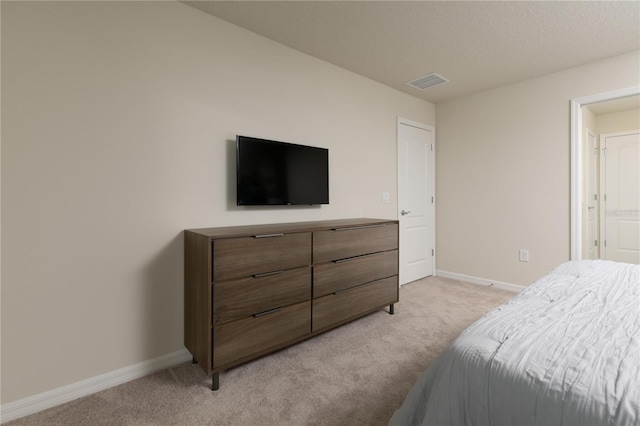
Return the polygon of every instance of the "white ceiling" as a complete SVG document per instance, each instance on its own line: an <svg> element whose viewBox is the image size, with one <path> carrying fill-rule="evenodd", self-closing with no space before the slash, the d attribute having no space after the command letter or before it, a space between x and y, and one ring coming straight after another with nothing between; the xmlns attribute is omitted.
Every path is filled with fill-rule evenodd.
<svg viewBox="0 0 640 426"><path fill-rule="evenodd" d="M184 1L189 5L280 43L409 94L435 103L482 90L520 81L640 49L640 1L527 1L521 2L495 1ZM434 71L448 79L448 83L423 90L412 88L405 83Z"/></svg>

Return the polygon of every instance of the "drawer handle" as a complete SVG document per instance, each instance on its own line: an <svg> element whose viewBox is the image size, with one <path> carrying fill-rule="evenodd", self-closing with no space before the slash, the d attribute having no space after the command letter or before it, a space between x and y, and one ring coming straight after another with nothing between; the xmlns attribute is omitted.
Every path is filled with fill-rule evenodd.
<svg viewBox="0 0 640 426"><path fill-rule="evenodd" d="M338 295L349 292L350 291L355 290L361 287L368 285L372 283L365 283L356 286L341 290L337 291L332 294L337 295Z"/></svg>
<svg viewBox="0 0 640 426"><path fill-rule="evenodd" d="M386 224L377 224L375 225L368 225L352 227L340 228L334 228L333 231L344 231L355 230L371 228L375 228L382 227L386 226Z"/></svg>
<svg viewBox="0 0 640 426"><path fill-rule="evenodd" d="M383 254L383 252L376 252L378 253L374 253L357 256L348 258L341 259L332 261L333 263L338 264L349 262L360 259L369 257L376 256Z"/></svg>
<svg viewBox="0 0 640 426"><path fill-rule="evenodd" d="M262 273L252 275L253 278L260 278L269 276L276 275L283 273L283 270L277 270L279 271L275 271Z"/></svg>
<svg viewBox="0 0 640 426"><path fill-rule="evenodd" d="M256 318L279 312L280 311L282 310L282 306L278 308L272 309L254 314L253 313L252 317Z"/></svg>
<svg viewBox="0 0 640 426"><path fill-rule="evenodd" d="M252 237L256 239L263 238L281 237L285 235L282 233L275 233L273 234L267 234L259 235L255 235Z"/></svg>

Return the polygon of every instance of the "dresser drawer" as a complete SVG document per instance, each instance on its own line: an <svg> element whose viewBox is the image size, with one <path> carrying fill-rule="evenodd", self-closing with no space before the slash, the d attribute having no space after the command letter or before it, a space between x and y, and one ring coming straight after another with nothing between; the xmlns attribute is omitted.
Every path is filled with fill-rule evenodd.
<svg viewBox="0 0 640 426"><path fill-rule="evenodd" d="M253 275L275 271L291 269L311 265L311 233L295 233L293 234L282 234L236 238L221 239L213 241L213 255L212 276L214 281L245 277L249 277Z"/></svg>
<svg viewBox="0 0 640 426"><path fill-rule="evenodd" d="M313 313L312 324L314 332L337 323L354 318L368 311L388 305L392 304L398 301L398 282L397 275L367 284L359 286L340 292L332 294L313 300Z"/></svg>
<svg viewBox="0 0 640 426"><path fill-rule="evenodd" d="M398 225L390 223L388 224L373 225L357 227L338 228L334 230L319 231L313 232L313 260L314 264L322 263L377 252L398 249Z"/></svg>
<svg viewBox="0 0 640 426"><path fill-rule="evenodd" d="M313 290L313 297L316 298L322 296L351 287L398 274L398 250L382 252L369 255L341 260L314 266L313 275L314 279Z"/></svg>
<svg viewBox="0 0 640 426"><path fill-rule="evenodd" d="M310 334L311 326L310 301L306 301L282 309L276 312L255 316L214 327L213 344L213 365L214 369L252 355L258 354L283 345L292 340Z"/></svg>
<svg viewBox="0 0 640 426"><path fill-rule="evenodd" d="M311 298L311 267L304 267L266 275L214 283L213 288L214 325L243 318L275 308L291 305Z"/></svg>

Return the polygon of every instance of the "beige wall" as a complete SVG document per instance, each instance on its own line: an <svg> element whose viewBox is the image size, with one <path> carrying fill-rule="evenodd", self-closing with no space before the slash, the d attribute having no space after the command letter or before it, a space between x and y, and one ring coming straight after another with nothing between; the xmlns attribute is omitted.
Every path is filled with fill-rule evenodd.
<svg viewBox="0 0 640 426"><path fill-rule="evenodd" d="M570 99L640 85L639 54L635 53L621 56L437 104L436 194L438 202L436 206L438 270L527 286L559 263L570 259ZM529 249L530 260L527 264L518 261L518 249Z"/></svg>
<svg viewBox="0 0 640 426"><path fill-rule="evenodd" d="M635 109L631 110L623 111L612 113L595 115L595 129L598 134L615 133L624 131L640 129L640 109Z"/></svg>
<svg viewBox="0 0 640 426"><path fill-rule="evenodd" d="M396 218L396 116L435 125L435 105L396 91L233 26L187 6L172 2L2 2L2 404L14 401L183 349L183 247L181 231L186 228L354 217ZM330 205L310 208L236 208L230 188L234 183L234 140L236 133L325 147L330 149ZM381 204L381 191L390 191L392 203Z"/></svg>

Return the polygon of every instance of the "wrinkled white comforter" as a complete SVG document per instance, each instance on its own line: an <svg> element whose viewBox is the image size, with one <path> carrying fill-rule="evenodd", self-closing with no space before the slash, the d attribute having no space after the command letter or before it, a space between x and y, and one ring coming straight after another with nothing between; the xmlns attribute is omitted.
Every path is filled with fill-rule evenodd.
<svg viewBox="0 0 640 426"><path fill-rule="evenodd" d="M421 377L390 421L392 425L640 425L640 266L597 260L567 262L558 267L507 303L495 309L464 331Z"/></svg>

